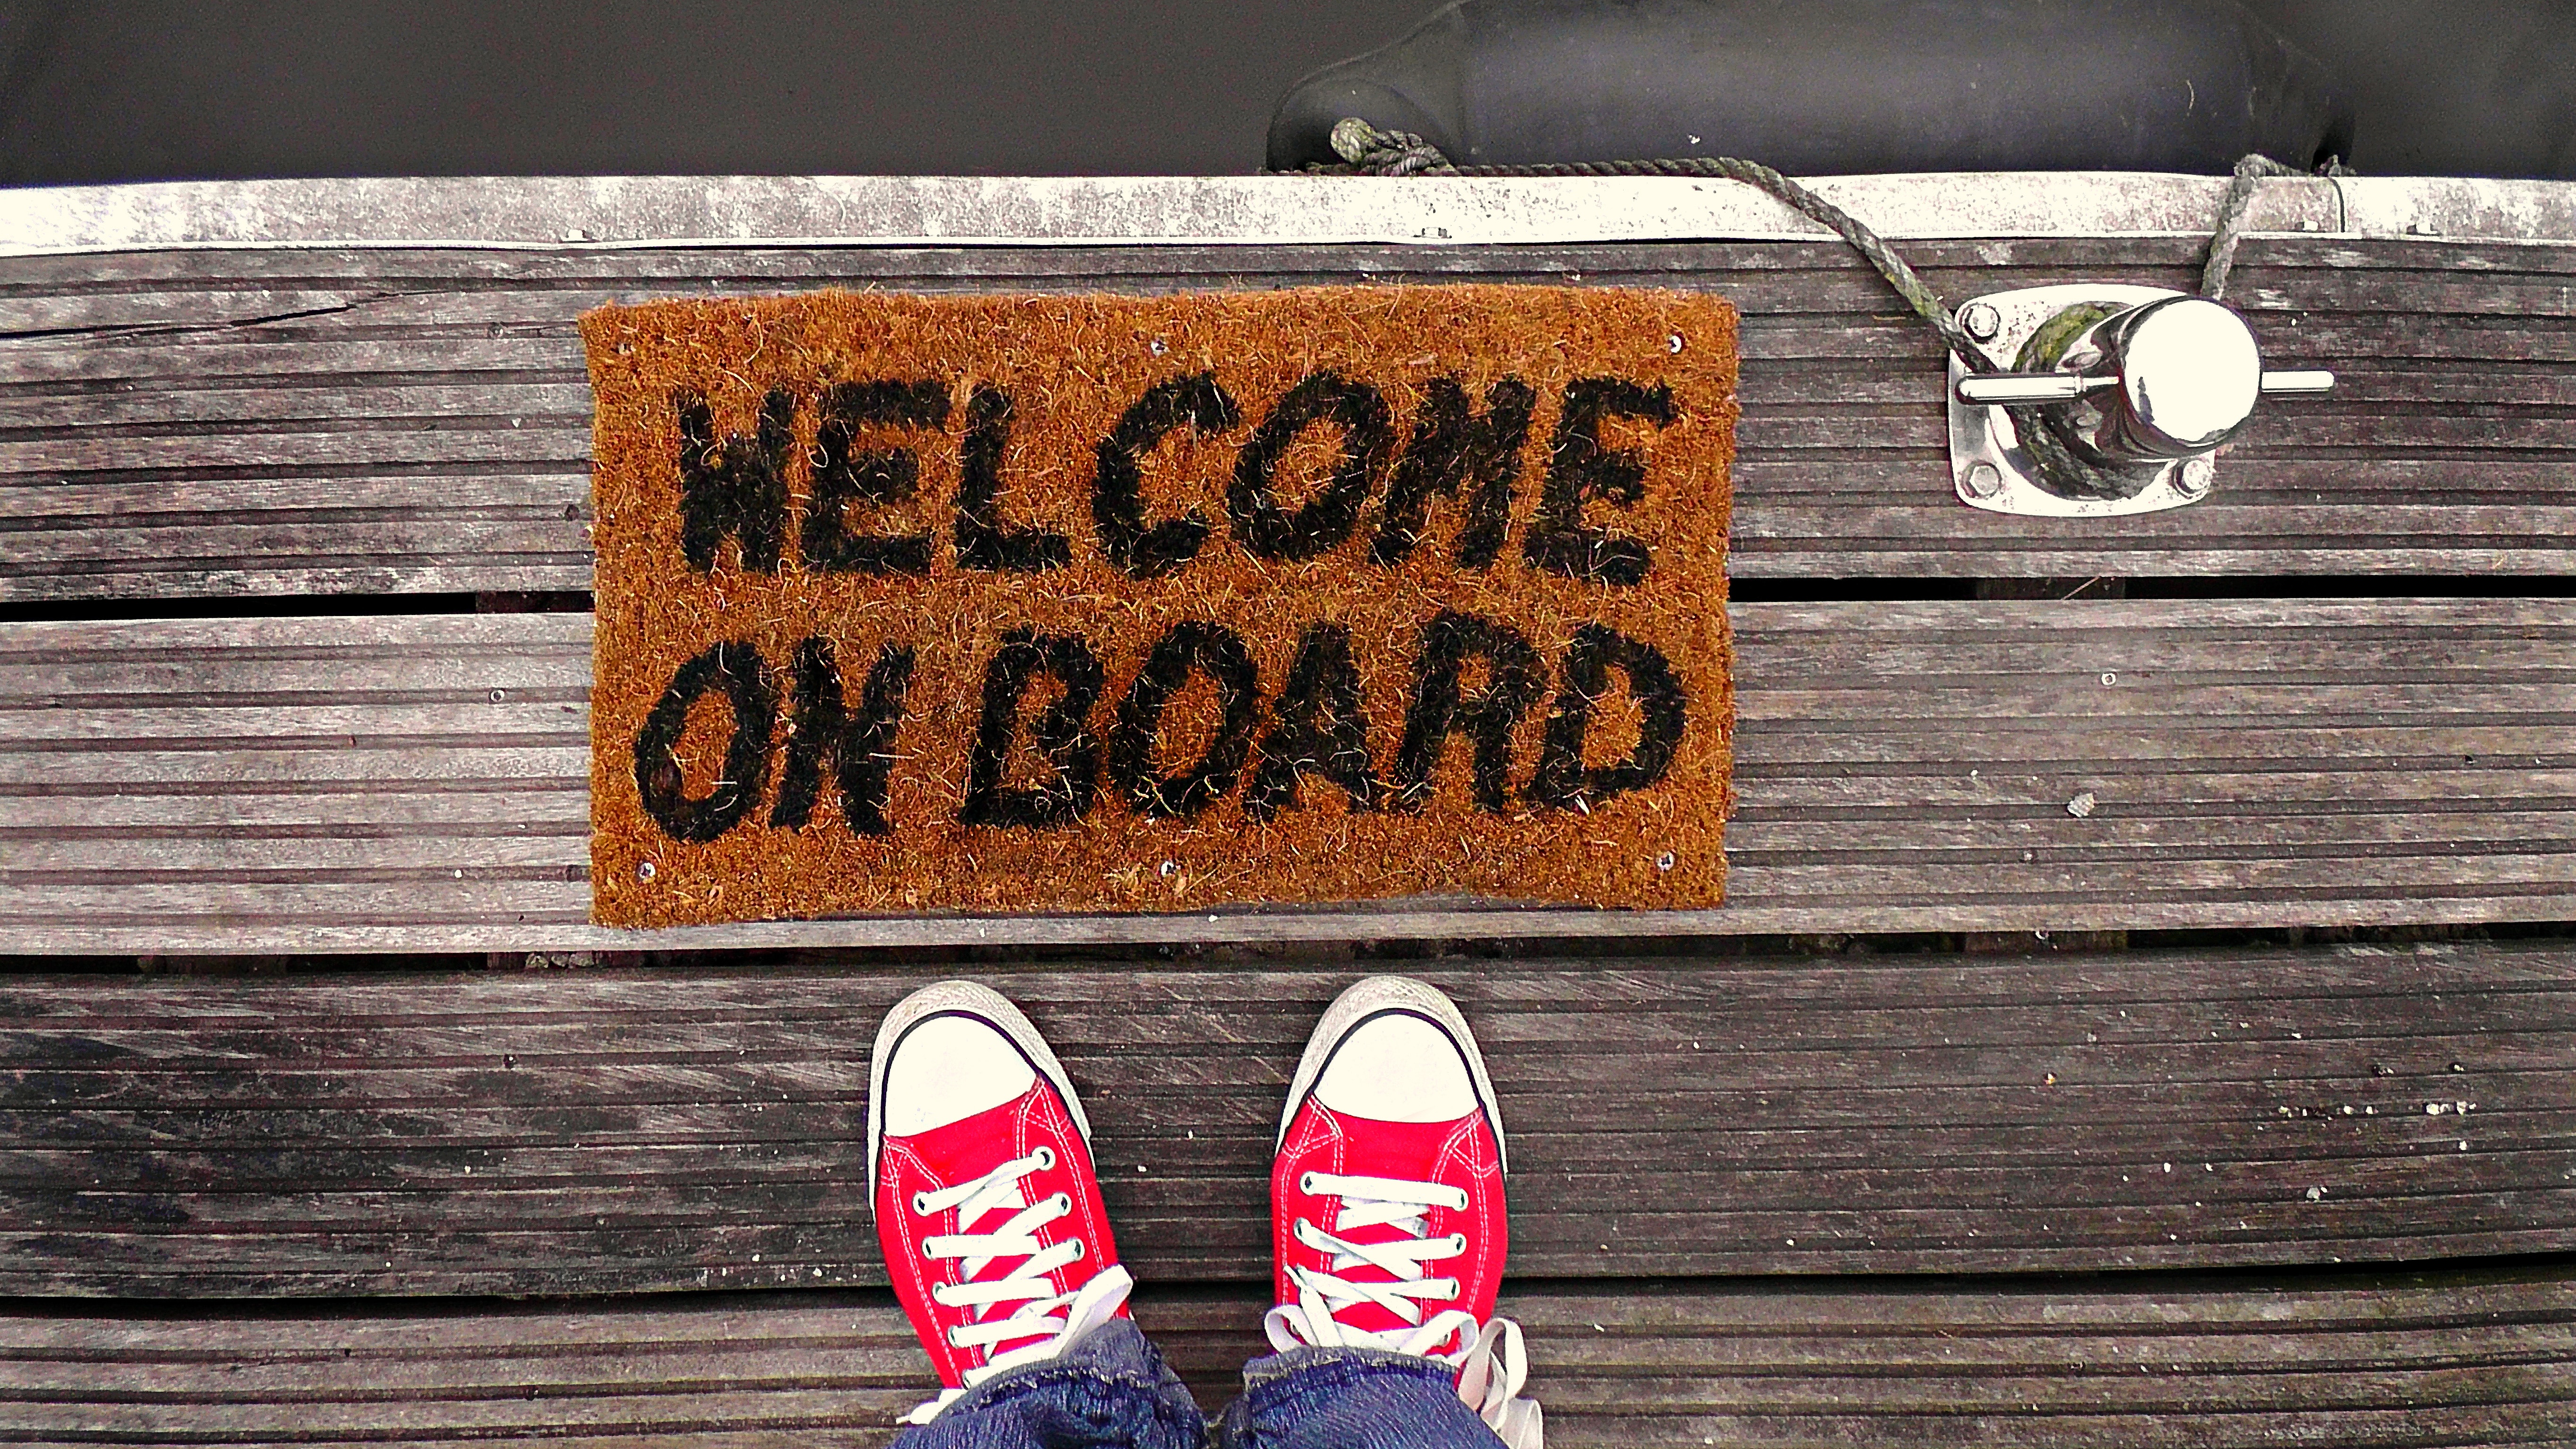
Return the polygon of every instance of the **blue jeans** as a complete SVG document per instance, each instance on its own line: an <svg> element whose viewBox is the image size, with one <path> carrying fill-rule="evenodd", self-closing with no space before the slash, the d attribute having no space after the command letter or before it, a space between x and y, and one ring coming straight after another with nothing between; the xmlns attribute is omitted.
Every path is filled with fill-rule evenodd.
<svg viewBox="0 0 2576 1449"><path fill-rule="evenodd" d="M896 1442L898 1449L1206 1449L1208 1428L1192 1395L1134 1323L1120 1318L1099 1326L1050 1360L996 1375ZM1305 1348L1252 1361L1244 1370L1245 1388L1216 1428L1218 1449L1493 1449L1501 1442L1457 1396L1453 1373L1444 1365L1412 1356L1367 1350Z"/></svg>

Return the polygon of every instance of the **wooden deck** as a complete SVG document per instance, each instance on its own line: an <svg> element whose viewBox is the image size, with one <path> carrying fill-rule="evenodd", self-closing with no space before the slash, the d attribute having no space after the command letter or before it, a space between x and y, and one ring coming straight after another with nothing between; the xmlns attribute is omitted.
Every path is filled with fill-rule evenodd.
<svg viewBox="0 0 2576 1449"><path fill-rule="evenodd" d="M0 953L0 1443L405 1443L542 1436L574 1444L882 1443L928 1382L877 1264L860 1177L868 1044L879 1011L925 978L978 974L1028 1006L1084 1091L1143 1317L1214 1408L1255 1341L1267 1270L1263 1183L1277 1096L1314 1012L1356 973L1395 966L1451 990L1485 1041L1514 1135L1515 1312L1556 1444L2527 1444L2576 1432L2576 185L2289 180L2267 188L2234 287L2277 360L2338 371L2333 398L2269 408L2202 506L2103 525L2000 518L1957 505L1944 462L1938 346L1851 256L1733 189L1681 182L1267 182L271 183L0 197ZM1266 287L1361 277L1705 286L1746 313L1735 563L1740 728L1729 906L1693 914L1534 911L1465 900L1176 916L850 920L623 934L587 925L588 395L572 319L601 301L848 285L925 289ZM2163 177L1844 182L1949 295L2086 278L2188 286L2218 185Z"/></svg>

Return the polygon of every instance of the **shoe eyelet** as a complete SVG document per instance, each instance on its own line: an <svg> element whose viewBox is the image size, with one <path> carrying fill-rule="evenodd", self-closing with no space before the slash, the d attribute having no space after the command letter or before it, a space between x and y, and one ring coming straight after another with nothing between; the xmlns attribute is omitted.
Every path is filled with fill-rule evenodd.
<svg viewBox="0 0 2576 1449"><path fill-rule="evenodd" d="M1073 1203L1069 1193L1059 1192L1049 1200L1058 1212L1071 1212Z"/></svg>
<svg viewBox="0 0 2576 1449"><path fill-rule="evenodd" d="M937 1262L938 1260L935 1254L933 1254L928 1244L925 1242L922 1247L922 1255L925 1261Z"/></svg>
<svg viewBox="0 0 2576 1449"><path fill-rule="evenodd" d="M951 1347L964 1347L958 1336L958 1330L950 1330L944 1336Z"/></svg>
<svg viewBox="0 0 2576 1449"><path fill-rule="evenodd" d="M1039 1171L1052 1170L1057 1166L1058 1159L1051 1147L1040 1146L1034 1155L1037 1160L1036 1165Z"/></svg>
<svg viewBox="0 0 2576 1449"><path fill-rule="evenodd" d="M1466 1237L1462 1234L1451 1234L1448 1240L1453 1255L1465 1252L1467 1245Z"/></svg>
<svg viewBox="0 0 2576 1449"><path fill-rule="evenodd" d="M1316 1192L1314 1185L1316 1174L1310 1171L1301 1174L1298 1183L1298 1188L1301 1193L1312 1195Z"/></svg>
<svg viewBox="0 0 2576 1449"><path fill-rule="evenodd" d="M1078 1262L1084 1260L1087 1256L1087 1247L1084 1240L1078 1238L1071 1241L1074 1250L1072 1260Z"/></svg>
<svg viewBox="0 0 2576 1449"><path fill-rule="evenodd" d="M1440 1280L1443 1291L1441 1295L1442 1301L1454 1301L1460 1296L1461 1288L1459 1280L1452 1278Z"/></svg>
<svg viewBox="0 0 2576 1449"><path fill-rule="evenodd" d="M928 1216L932 1213L928 1203L928 1195L924 1193L916 1193L912 1200L912 1208L916 1215L923 1216Z"/></svg>

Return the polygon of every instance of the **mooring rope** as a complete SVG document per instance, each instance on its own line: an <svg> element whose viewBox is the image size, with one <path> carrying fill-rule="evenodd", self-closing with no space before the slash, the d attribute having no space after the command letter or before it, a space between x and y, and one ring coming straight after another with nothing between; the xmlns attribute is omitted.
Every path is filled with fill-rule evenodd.
<svg viewBox="0 0 2576 1449"><path fill-rule="evenodd" d="M1362 118L1348 117L1334 125L1329 142L1345 166L1310 170L1384 176L1521 177L1707 177L1747 183L1841 236L1939 336L1970 373L2001 371L1962 326L1949 304L1872 228L1804 186L1769 167L1730 156L1514 165L1454 165L1434 144L1413 133L1381 129ZM2124 470L2099 468L2080 459L2059 439L2038 407L2007 407L2007 413L2040 469L2063 491L2079 497L2116 498L2136 491L2137 479ZM2222 300L2261 179L2308 174L2258 153L2238 161L2214 228L2203 271L2202 295ZM2351 174L2336 160L2320 169L2329 177Z"/></svg>
<svg viewBox="0 0 2576 1449"><path fill-rule="evenodd" d="M1733 157L1699 157L1514 165L1455 165L1426 138L1407 132L1380 129L1362 118L1348 117L1335 124L1329 140L1350 174L1396 176L1509 177L1591 177L1648 176L1720 178L1748 184L1844 237L1973 371L1995 370L1937 292L1874 230L1828 200L1770 167ZM2222 299L2249 219L2259 180L2309 174L2256 153L2238 161L2214 229L2203 273L2202 294ZM2338 161L2330 161L2321 173L2334 176L2350 174Z"/></svg>
<svg viewBox="0 0 2576 1449"><path fill-rule="evenodd" d="M1498 166L1455 166L1429 141L1411 133L1382 130L1355 116L1336 123L1330 141L1355 174L1388 175L1584 177L1629 176L1711 177L1749 184L1841 235L1943 339L1971 370L1990 371L1991 366L1940 295L1875 231L1814 192L1767 166L1731 157L1688 158Z"/></svg>
<svg viewBox="0 0 2576 1449"><path fill-rule="evenodd" d="M2235 255L2250 216L2252 198L2261 179L2304 175L2297 169L2259 154L2249 154L2237 162L2209 248L2201 286L2202 294L2213 299L2222 299L2233 267ZM2329 162L2328 175L2344 174L2339 162Z"/></svg>

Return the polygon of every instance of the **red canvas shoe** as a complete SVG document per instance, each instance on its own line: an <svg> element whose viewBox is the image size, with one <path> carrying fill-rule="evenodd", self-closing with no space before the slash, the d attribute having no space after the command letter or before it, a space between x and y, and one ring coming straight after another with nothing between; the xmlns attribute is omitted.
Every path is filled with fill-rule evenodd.
<svg viewBox="0 0 2576 1449"><path fill-rule="evenodd" d="M1092 1165L1087 1118L1064 1071L1029 1019L998 994L970 982L945 982L915 992L891 1010L875 1040L869 1108L870 1193L888 1275L945 1389L904 1421L923 1424L973 1386L1001 1370L1049 1359L1080 1334L1125 1312L1132 1280L1119 1261Z"/></svg>
<svg viewBox="0 0 2576 1449"><path fill-rule="evenodd" d="M1514 1449L1540 1449L1540 1406L1518 1395L1527 1373L1519 1326L1493 1315L1509 1240L1503 1182L1506 1160L1499 1109L1473 1037L1457 1008L1438 990L1410 978L1376 977L1349 987L1327 1010L1298 1065L1283 1117L1272 1181L1276 1304L1264 1321L1274 1348L1356 1347L1419 1355L1457 1367L1461 1397Z"/></svg>

